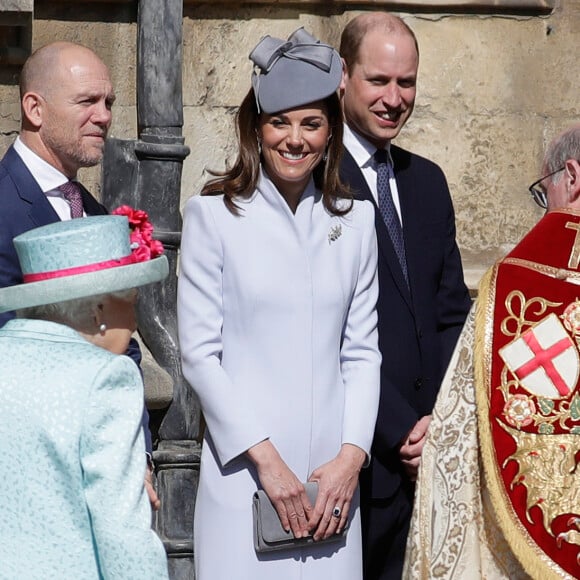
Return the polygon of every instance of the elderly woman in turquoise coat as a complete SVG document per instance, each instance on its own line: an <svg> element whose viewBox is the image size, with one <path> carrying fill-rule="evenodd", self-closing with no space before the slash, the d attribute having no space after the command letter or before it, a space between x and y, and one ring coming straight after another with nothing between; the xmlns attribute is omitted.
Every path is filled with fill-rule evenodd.
<svg viewBox="0 0 580 580"><path fill-rule="evenodd" d="M92 217L55 223L20 235L14 241L24 276L24 284L0 290L0 311L16 311L17 317L0 329L1 388L0 455L0 495L3 505L0 514L0 578L29 580L62 579L89 580L108 579L139 580L168 579L166 557L162 543L151 528L151 507L143 485L146 466L144 441L141 425L143 385L135 362L123 355L135 326L134 304L139 286L161 280L167 275L168 266L147 226L140 234L138 226L147 224L145 212L136 212L131 234L136 247L131 250L128 218L120 215Z"/></svg>
<svg viewBox="0 0 580 580"><path fill-rule="evenodd" d="M338 166L342 144L342 121L337 91L341 76L341 62L337 52L300 28L287 41L265 36L250 56L256 67L252 88L238 109L237 124L240 152L232 168L219 175L186 204L178 295L178 320L184 375L199 397L206 422L194 523L196 580L321 580L360 580L362 576L358 473L368 460L378 406L380 354L378 350L375 307L378 292L376 274L377 252L373 209L368 202L355 201L338 180ZM281 525L296 539L312 538L283 551L264 552L254 547L251 497L260 488L276 509ZM309 500L303 483L316 481L319 492L314 502Z"/></svg>

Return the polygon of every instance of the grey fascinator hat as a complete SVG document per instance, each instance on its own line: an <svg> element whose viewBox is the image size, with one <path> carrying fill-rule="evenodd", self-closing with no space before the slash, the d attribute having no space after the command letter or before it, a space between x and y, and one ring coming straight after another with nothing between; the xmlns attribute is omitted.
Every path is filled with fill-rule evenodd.
<svg viewBox="0 0 580 580"><path fill-rule="evenodd" d="M341 79L342 63L338 52L330 46L322 43L301 27L289 36L287 41L269 36L264 36L249 55L255 66L252 76L252 84L256 98L258 110L269 114L301 106L326 98L337 90Z"/></svg>

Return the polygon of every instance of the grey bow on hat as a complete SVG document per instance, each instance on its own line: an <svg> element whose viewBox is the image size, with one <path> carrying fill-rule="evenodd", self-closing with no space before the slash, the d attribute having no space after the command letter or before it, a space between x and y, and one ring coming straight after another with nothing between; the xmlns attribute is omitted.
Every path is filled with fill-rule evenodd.
<svg viewBox="0 0 580 580"><path fill-rule="evenodd" d="M289 36L287 41L266 35L252 51L249 56L258 69L253 71L252 80L258 111L262 110L267 113L272 113L323 99L336 90L340 81L341 62L337 52L330 46L322 43L301 27Z"/></svg>
<svg viewBox="0 0 580 580"><path fill-rule="evenodd" d="M320 42L302 28L295 31L286 41L266 35L250 53L249 58L265 73L269 72L276 62L283 57L307 62L327 72L331 69L333 48Z"/></svg>

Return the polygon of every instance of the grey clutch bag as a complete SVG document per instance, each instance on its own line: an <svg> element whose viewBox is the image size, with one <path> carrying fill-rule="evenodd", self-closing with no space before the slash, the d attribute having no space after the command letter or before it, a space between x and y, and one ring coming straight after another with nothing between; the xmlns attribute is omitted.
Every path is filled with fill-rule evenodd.
<svg viewBox="0 0 580 580"><path fill-rule="evenodd" d="M320 545L343 540L348 526L345 527L341 534L335 534L324 540L313 541L312 536L296 539L291 531L286 532L283 528L277 513L266 493L262 490L257 490L253 496L254 548L259 553L277 551L312 545ZM308 482L304 484L307 496L314 507L318 490L317 482Z"/></svg>

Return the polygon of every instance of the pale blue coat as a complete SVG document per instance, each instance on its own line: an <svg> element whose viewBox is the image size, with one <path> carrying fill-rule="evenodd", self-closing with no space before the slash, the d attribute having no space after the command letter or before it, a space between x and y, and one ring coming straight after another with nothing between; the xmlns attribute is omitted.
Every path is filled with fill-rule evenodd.
<svg viewBox="0 0 580 580"><path fill-rule="evenodd" d="M143 393L142 382L135 363L125 356L118 356L89 343L70 327L41 320L14 319L0 329L0 496L0 580L88 580L107 579L130 580L161 580L167 578L166 556L161 542L151 528L151 510L143 485L146 459L141 423Z"/></svg>
<svg viewBox="0 0 580 580"><path fill-rule="evenodd" d="M367 202L355 202L353 210L342 218L327 213L311 180L294 215L269 179L262 173L257 190L250 200L239 202L241 216L231 215L220 196L193 197L185 207L178 299L178 319L184 374L200 399L207 426L203 448L194 529L196 580L358 580L362 575L360 525L357 495L354 499L346 545L317 547L258 558L253 548L251 500L258 483L255 470L243 452L268 437L300 480L306 481L313 470L336 456L344 442L354 444L369 452L378 408L380 355L377 346L376 316L377 284L376 275L377 253L373 206Z"/></svg>

